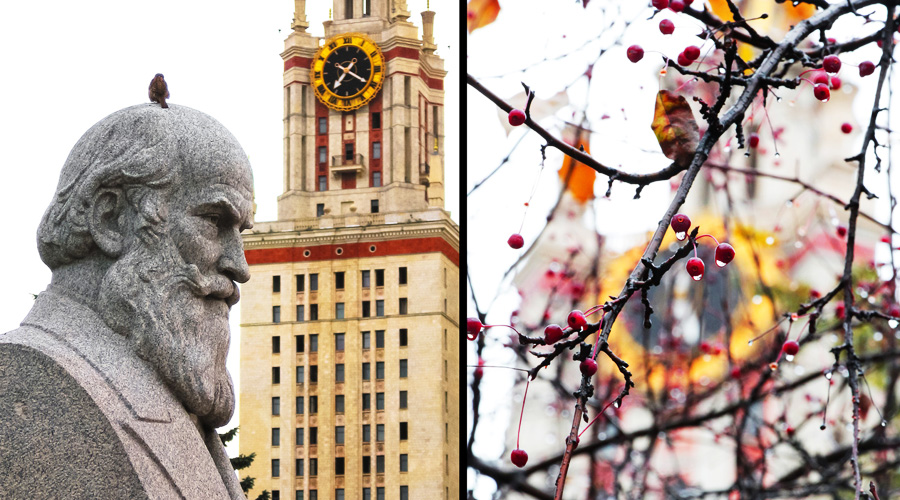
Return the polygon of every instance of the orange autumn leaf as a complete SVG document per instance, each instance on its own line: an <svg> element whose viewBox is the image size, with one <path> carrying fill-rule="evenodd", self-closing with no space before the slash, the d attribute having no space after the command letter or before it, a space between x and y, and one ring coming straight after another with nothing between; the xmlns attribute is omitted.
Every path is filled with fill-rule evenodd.
<svg viewBox="0 0 900 500"><path fill-rule="evenodd" d="M566 156L562 166L559 171L560 180L565 183L569 170L574 168L569 179L567 190L572 194L573 198L582 203L594 197L594 184L596 177L596 171L589 167ZM574 146L575 148L583 147L585 153L590 154L589 146L587 140L579 139Z"/></svg>
<svg viewBox="0 0 900 500"><path fill-rule="evenodd" d="M467 20L468 32L471 33L476 29L483 27L491 23L497 18L500 8L498 0L471 0L467 6Z"/></svg>
<svg viewBox="0 0 900 500"><path fill-rule="evenodd" d="M733 16L729 8L726 0L709 0L710 7L711 7L714 14L720 19L725 22L729 22L734 20Z"/></svg>
<svg viewBox="0 0 900 500"><path fill-rule="evenodd" d="M787 15L790 24L794 24L810 17L816 12L816 5L803 3L794 6L792 2L784 2L783 6Z"/></svg>
<svg viewBox="0 0 900 500"><path fill-rule="evenodd" d="M689 164L697 147L699 140L698 126L693 116L692 111L687 101L684 97L662 89L657 96L653 120L651 126L666 157L681 165Z"/></svg>

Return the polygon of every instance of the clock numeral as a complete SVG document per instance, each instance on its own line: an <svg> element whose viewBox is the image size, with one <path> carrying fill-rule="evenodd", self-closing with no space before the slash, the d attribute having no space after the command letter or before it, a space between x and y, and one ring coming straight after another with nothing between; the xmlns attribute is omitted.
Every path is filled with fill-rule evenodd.
<svg viewBox="0 0 900 500"><path fill-rule="evenodd" d="M328 101L332 104L336 104L338 100L337 99L336 97L332 96L331 96Z"/></svg>
<svg viewBox="0 0 900 500"><path fill-rule="evenodd" d="M328 45L328 48L332 49L332 50L336 48L337 44L334 42L333 42Z"/></svg>
<svg viewBox="0 0 900 500"><path fill-rule="evenodd" d="M323 61L325 60L322 56L318 56L318 60Z"/></svg>
<svg viewBox="0 0 900 500"><path fill-rule="evenodd" d="M379 65L375 65L373 71L376 73L380 73L382 69L383 68Z"/></svg>
<svg viewBox="0 0 900 500"><path fill-rule="evenodd" d="M343 43L348 44L352 43L352 38L348 37L344 37L346 38L343 38Z"/></svg>
<svg viewBox="0 0 900 500"><path fill-rule="evenodd" d="M372 58L376 57L378 54L377 50L373 51L369 54Z"/></svg>
<svg viewBox="0 0 900 500"><path fill-rule="evenodd" d="M316 79L320 79L322 75L322 72L320 71L316 71L314 74L314 78Z"/></svg>
<svg viewBox="0 0 900 500"><path fill-rule="evenodd" d="M327 90L325 86L323 85L319 85L317 88L318 91L320 95L324 96Z"/></svg>
<svg viewBox="0 0 900 500"><path fill-rule="evenodd" d="M351 104L351 100L344 99L343 101L342 99L342 105L345 106L350 106Z"/></svg>

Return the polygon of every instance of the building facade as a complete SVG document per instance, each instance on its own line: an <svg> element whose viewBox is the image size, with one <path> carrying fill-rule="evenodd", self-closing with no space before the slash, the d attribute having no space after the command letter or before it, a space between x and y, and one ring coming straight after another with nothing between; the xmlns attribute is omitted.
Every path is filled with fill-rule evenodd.
<svg viewBox="0 0 900 500"><path fill-rule="evenodd" d="M403 0L335 0L333 21L326 22L324 39L308 34L304 1L296 0L293 30L284 43L284 192L278 199L278 221L256 223L243 237L252 279L241 287L240 453L257 455L247 474L257 479L249 499L268 489L273 499L330 500L458 499L458 338L459 229L443 208L443 62L436 54L432 33L433 11L422 12L423 34L421 39Z"/></svg>

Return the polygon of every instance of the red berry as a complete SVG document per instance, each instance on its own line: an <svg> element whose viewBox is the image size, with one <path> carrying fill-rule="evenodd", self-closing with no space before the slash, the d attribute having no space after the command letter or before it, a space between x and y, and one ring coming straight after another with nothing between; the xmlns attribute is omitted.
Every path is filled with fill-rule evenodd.
<svg viewBox="0 0 900 500"><path fill-rule="evenodd" d="M653 7L659 10L665 9L668 5L669 4L668 0L651 0L651 3Z"/></svg>
<svg viewBox="0 0 900 500"><path fill-rule="evenodd" d="M842 84L841 79L837 76L831 76L830 81L830 87L832 90L836 90L840 89Z"/></svg>
<svg viewBox="0 0 900 500"><path fill-rule="evenodd" d="M891 237L886 235L884 236L882 236L880 241L883 243L891 243Z"/></svg>
<svg viewBox="0 0 900 500"><path fill-rule="evenodd" d="M691 221L687 215L681 214L677 214L672 217L671 224L672 229L678 233L682 233L686 232L690 229L691 225Z"/></svg>
<svg viewBox="0 0 900 500"><path fill-rule="evenodd" d="M471 318L467 318L467 335L470 340L474 340L483 328L483 325L478 319L469 317Z"/></svg>
<svg viewBox="0 0 900 500"><path fill-rule="evenodd" d="M848 134L852 132L853 128L851 124L844 122L841 126L841 131L846 134Z"/></svg>
<svg viewBox="0 0 900 500"><path fill-rule="evenodd" d="M689 66L692 62L682 51L677 57L677 63L681 66Z"/></svg>
<svg viewBox="0 0 900 500"><path fill-rule="evenodd" d="M830 91L827 85L823 84L817 84L814 88L814 96L819 100L825 102L829 100L830 96Z"/></svg>
<svg viewBox="0 0 900 500"><path fill-rule="evenodd" d="M890 306L887 312L887 314L895 318L900 318L900 306L899 306L895 304Z"/></svg>
<svg viewBox="0 0 900 500"><path fill-rule="evenodd" d="M749 135L748 140L748 146L751 148L755 148L758 146L759 142L759 138L758 134L754 132Z"/></svg>
<svg viewBox="0 0 900 500"><path fill-rule="evenodd" d="M696 257L693 257L687 261L686 265L686 269L689 274L696 281L702 280L704 269L704 264L702 260Z"/></svg>
<svg viewBox="0 0 900 500"><path fill-rule="evenodd" d="M859 70L859 76L863 77L867 76L873 73L875 69L875 65L869 61L865 61L860 63L858 68Z"/></svg>
<svg viewBox="0 0 900 500"><path fill-rule="evenodd" d="M579 368L582 374L589 377L594 375L597 370L597 362L589 357L581 362Z"/></svg>
<svg viewBox="0 0 900 500"><path fill-rule="evenodd" d="M521 249L524 244L524 239L519 233L515 233L510 236L508 240L508 244L511 248L516 249Z"/></svg>
<svg viewBox="0 0 900 500"><path fill-rule="evenodd" d="M526 122L526 116L523 110L518 109L514 109L509 112L508 119L510 125L515 126L519 126Z"/></svg>
<svg viewBox="0 0 900 500"><path fill-rule="evenodd" d="M817 290L813 289L811 291L810 289L810 294L811 298L816 299L820 298L821 297L821 293Z"/></svg>
<svg viewBox="0 0 900 500"><path fill-rule="evenodd" d="M700 49L696 46L687 46L683 51L685 57L692 61L698 59L700 55Z"/></svg>
<svg viewBox="0 0 900 500"><path fill-rule="evenodd" d="M579 310L572 310L569 314L567 318L567 322L570 327L576 330L579 330L588 323L583 313Z"/></svg>
<svg viewBox="0 0 900 500"><path fill-rule="evenodd" d="M843 225L838 225L836 228L836 234L840 237L842 238L846 236L847 232L847 227Z"/></svg>
<svg viewBox="0 0 900 500"><path fill-rule="evenodd" d="M690 6L693 2L693 0L683 0L685 7Z"/></svg>
<svg viewBox="0 0 900 500"><path fill-rule="evenodd" d="M707 354L711 352L711 345L706 341L702 341L699 346L700 351Z"/></svg>
<svg viewBox="0 0 900 500"><path fill-rule="evenodd" d="M735 379L740 378L741 372L741 370L739 366L733 366L730 372L730 376Z"/></svg>
<svg viewBox="0 0 900 500"><path fill-rule="evenodd" d="M526 465L528 458L527 454L524 450L516 449L511 452L510 458L513 464L520 468L524 467Z"/></svg>
<svg viewBox="0 0 900 500"><path fill-rule="evenodd" d="M842 319L845 317L845 307L843 303L838 303L835 308L835 313L837 318Z"/></svg>
<svg viewBox="0 0 900 500"><path fill-rule="evenodd" d="M659 29L662 34L668 35L674 33L674 25L672 21L667 19L662 19L659 24Z"/></svg>
<svg viewBox="0 0 900 500"><path fill-rule="evenodd" d="M546 344L552 344L563 338L564 334L562 328L555 324L551 324L546 327L544 333L544 339Z"/></svg>
<svg viewBox="0 0 900 500"><path fill-rule="evenodd" d="M638 45L633 45L627 48L626 53L627 57L631 62L636 63L642 59L644 54L644 50Z"/></svg>
<svg viewBox="0 0 900 500"><path fill-rule="evenodd" d="M669 7L672 11L676 12L680 12L684 10L685 6L684 1L682 0L671 0L669 3Z"/></svg>
<svg viewBox="0 0 900 500"><path fill-rule="evenodd" d="M482 378L483 374L483 370L482 366L484 365L484 361L481 357L478 360L478 365L475 369L473 375L476 380L478 380Z"/></svg>
<svg viewBox="0 0 900 500"><path fill-rule="evenodd" d="M735 250L730 244L726 243L721 243L716 247L715 254L715 258L717 266L723 267L733 260L735 254Z"/></svg>
<svg viewBox="0 0 900 500"><path fill-rule="evenodd" d="M782 351L787 355L791 356L796 355L799 350L799 345L796 341L790 340L783 343Z"/></svg>
<svg viewBox="0 0 900 500"><path fill-rule="evenodd" d="M793 436L795 429L791 426L787 426L785 430L785 431L788 435L789 436Z"/></svg>
<svg viewBox="0 0 900 500"><path fill-rule="evenodd" d="M815 71L814 75L812 80L814 84L829 84L829 78L828 74L822 71Z"/></svg>
<svg viewBox="0 0 900 500"><path fill-rule="evenodd" d="M835 55L829 55L824 58L823 63L823 67L826 72L831 73L837 73L840 69L841 63L840 59Z"/></svg>

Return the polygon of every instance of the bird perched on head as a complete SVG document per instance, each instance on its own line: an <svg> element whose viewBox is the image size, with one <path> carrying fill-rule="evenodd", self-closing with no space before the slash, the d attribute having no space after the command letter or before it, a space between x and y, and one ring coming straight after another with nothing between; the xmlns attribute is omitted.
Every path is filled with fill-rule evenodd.
<svg viewBox="0 0 900 500"><path fill-rule="evenodd" d="M151 102L158 102L162 108L167 108L166 99L170 97L163 74L156 74L150 83L148 94Z"/></svg>

